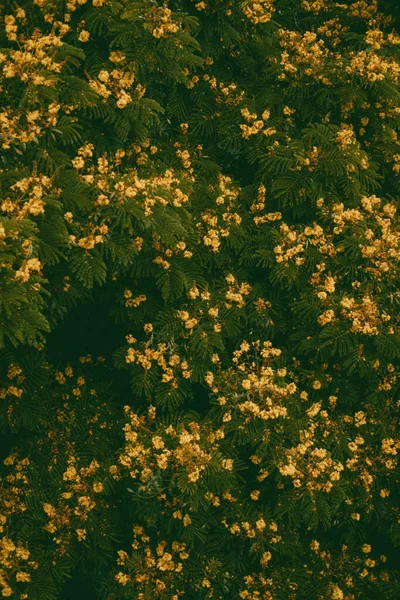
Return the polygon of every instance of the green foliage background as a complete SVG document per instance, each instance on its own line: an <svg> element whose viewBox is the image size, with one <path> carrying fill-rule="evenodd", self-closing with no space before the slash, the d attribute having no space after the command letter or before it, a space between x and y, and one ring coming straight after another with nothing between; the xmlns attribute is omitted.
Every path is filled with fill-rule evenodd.
<svg viewBox="0 0 400 600"><path fill-rule="evenodd" d="M400 594L399 426L399 268L400 118L398 9L396 2L312 0L239 1L141 0L44 0L13 2L1 2L0 59L0 403L1 455L0 506L0 591L4 597L38 600L101 599L396 600Z"/></svg>

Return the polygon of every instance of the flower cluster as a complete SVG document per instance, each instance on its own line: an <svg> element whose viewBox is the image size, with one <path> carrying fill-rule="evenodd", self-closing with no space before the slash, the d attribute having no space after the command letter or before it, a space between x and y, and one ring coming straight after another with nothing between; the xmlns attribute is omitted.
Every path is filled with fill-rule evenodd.
<svg viewBox="0 0 400 600"><path fill-rule="evenodd" d="M210 423L200 424L194 420L187 424L181 423L176 429L173 425L166 426L158 426L155 422L155 407L151 409L150 416L140 416L128 406L124 408L128 421L124 427L125 445L118 459L120 471L129 473L129 477L139 482L138 487L139 492L151 494L160 489L164 475L174 471L189 484L193 484L201 480L210 465L221 470L230 466L222 459L218 450L218 441L224 438L223 428L214 431Z"/></svg>
<svg viewBox="0 0 400 600"><path fill-rule="evenodd" d="M102 99L104 103L111 97L116 98L116 108L123 109L135 99L140 100L146 91L142 84L137 84L134 89L133 86L135 79L135 75L128 63L125 56L121 53L117 54L111 53L109 59L111 63L118 63L112 66L108 69L103 69L98 73L96 78L89 79L89 85Z"/></svg>
<svg viewBox="0 0 400 600"><path fill-rule="evenodd" d="M345 72L352 75L356 75L372 83L386 79L392 80L396 85L400 79L400 68L398 62L391 58L385 58L370 51L363 50L358 52L353 52L351 55L349 64L345 67ZM367 43L371 45L371 38L369 35Z"/></svg>
<svg viewBox="0 0 400 600"><path fill-rule="evenodd" d="M162 372L161 381L164 383L169 383L172 389L177 389L180 376L188 380L192 374L187 360L183 359L175 352L171 346L162 342L157 344L156 348L151 348L151 341L141 343L142 349L134 347L137 341L133 336L129 335L126 340L130 344L125 357L126 364L134 364L139 366L144 370L143 377L146 378L146 371L154 370L155 365ZM189 321L189 315L183 314L184 310L177 316L183 320L185 324ZM189 323L187 329L191 329L198 323L195 318L193 323ZM148 323L146 330L150 332L151 330Z"/></svg>
<svg viewBox="0 0 400 600"><path fill-rule="evenodd" d="M242 5L242 10L245 15L253 24L266 23L271 20L274 10L273 4L273 0L248 0Z"/></svg>
<svg viewBox="0 0 400 600"><path fill-rule="evenodd" d="M115 574L115 580L122 586L133 584L141 597L150 590L154 598L179 598L184 591L183 579L181 588L181 576L175 574L183 574L185 562L190 556L190 550L184 542L176 541L169 543L158 536L155 547L153 541L143 526L134 524L133 529L132 555L141 557L140 561L134 561L125 550L118 551L117 562L121 570Z"/></svg>
<svg viewBox="0 0 400 600"><path fill-rule="evenodd" d="M287 265L292 260L297 266L303 265L306 259L304 254L307 246L310 244L316 248L324 255L334 258L337 252L331 240L331 236L327 235L319 224L314 221L313 226L306 226L302 231L297 232L293 226L289 226L285 223L281 224L279 230L280 236L278 245L274 247L275 259L277 263L282 263Z"/></svg>
<svg viewBox="0 0 400 600"><path fill-rule="evenodd" d="M27 509L25 502L26 494L29 490L31 485L27 473L30 462L28 458L21 459L16 452L5 458L4 464L7 468L8 474L0 479L0 588L2 597L11 597L19 591L21 599L29 597L24 593L26 586L22 584L30 582L32 573L38 568L38 563L31 558L27 545L21 541L17 541L9 536L10 523L12 515L17 515L22 520Z"/></svg>
<svg viewBox="0 0 400 600"><path fill-rule="evenodd" d="M296 392L296 386L293 382L286 384L284 379L287 374L287 370L283 368L274 369L271 365L281 353L280 349L274 348L269 340L262 343L258 340L251 343L243 340L238 350L234 351L232 359L234 366L224 370L220 364L216 374L209 372L206 377L206 381L213 393L217 395L216 399L219 405L223 407L222 422L227 423L236 417L245 425L256 418L266 421L288 417L287 408L284 403ZM258 360L254 360L256 355Z"/></svg>
<svg viewBox="0 0 400 600"><path fill-rule="evenodd" d="M82 182L95 191L91 213L86 215L84 220L80 214L77 219L72 211L65 213L64 217L70 229L69 241L72 245L91 250L98 244L103 243L110 230L110 217L115 207L125 207L128 213L134 208L142 213L143 218L152 217L155 206L180 208L189 201L189 196L182 188L181 181L172 169L167 169L163 174L148 178L140 177L137 169L129 169L121 176L116 168L126 154L121 150L110 156L104 155L96 160L92 159L93 151L91 144L86 144L78 150L77 156L73 159L72 164ZM165 257L157 256L154 260L155 264L160 264L165 268L169 268L170 263L165 259L173 253L168 248L165 252ZM132 246L140 252L144 240L139 234L132 239ZM155 239L153 246L158 246Z"/></svg>
<svg viewBox="0 0 400 600"><path fill-rule="evenodd" d="M241 105L245 94L244 90L240 90L235 82L229 82L219 81L214 75L210 76L207 72L203 76L203 80L207 82L211 90L215 95L215 100L218 105L225 105L229 107L235 107ZM206 58L205 65L206 67L213 64L213 60L207 60ZM197 83L198 77L195 75L192 79L192 83ZM214 115L218 118L222 115L218 112ZM189 85L189 87L193 87L193 85Z"/></svg>
<svg viewBox="0 0 400 600"><path fill-rule="evenodd" d="M98 476L97 472L100 466L96 460L92 460L88 467L78 467L78 461L73 454L68 459L67 467L63 474L64 487L65 491L60 496L57 503L44 502L42 508L47 518L43 527L45 531L52 535L52 540L58 545L60 554L66 552L72 536L74 532L77 540L82 541L86 539L87 532L85 524L91 512L96 507L97 501L94 497L103 491L104 487Z"/></svg>
<svg viewBox="0 0 400 600"><path fill-rule="evenodd" d="M361 333L365 335L378 335L380 327L386 322L390 321L391 317L384 312L381 313L377 304L368 296L364 296L359 304L352 298L346 296L341 300L340 304L342 308L341 313L345 319L352 320L351 331Z"/></svg>
<svg viewBox="0 0 400 600"><path fill-rule="evenodd" d="M35 217L44 213L46 196L55 197L59 196L60 190L54 189L53 183L49 177L43 174L38 175L34 173L32 175L17 180L10 188L10 195L5 197L0 206L2 212L11 217L15 217L17 221L21 221L22 219Z"/></svg>
<svg viewBox="0 0 400 600"><path fill-rule="evenodd" d="M228 309L235 305L238 308L243 308L246 302L244 297L247 296L251 293L251 285L246 282L239 283L238 281L232 273L230 273L224 278L228 284L228 289L225 295L227 302L225 302L225 307Z"/></svg>
<svg viewBox="0 0 400 600"><path fill-rule="evenodd" d="M147 17L151 22L147 25L152 27L152 35L157 39L168 36L168 34L172 34L177 32L180 30L181 24L176 20L172 14L172 11L168 8L157 7L152 10L150 14L147 12Z"/></svg>
<svg viewBox="0 0 400 600"><path fill-rule="evenodd" d="M315 32L308 31L302 34L292 30L280 29L280 43L283 49L281 55L280 63L282 70L280 75L280 79L284 79L289 76L296 76L300 71L306 75L320 81L326 85L331 85L325 66L327 57L329 53L326 47L323 38L319 39Z"/></svg>
<svg viewBox="0 0 400 600"><path fill-rule="evenodd" d="M258 189L257 200L252 203L250 207L250 213L256 213L264 211L266 204L266 190L265 185L261 184ZM282 219L282 213L278 211L276 212L270 212L260 215L258 214L253 217L254 223L258 225L265 223Z"/></svg>
<svg viewBox="0 0 400 600"><path fill-rule="evenodd" d="M231 229L235 226L240 225L242 218L237 211L239 191L232 183L232 179L230 177L219 175L218 180L218 186L212 186L211 192L215 190L218 195L215 200L215 206L204 211L201 215L201 219L196 225L200 238L205 246L210 247L212 251L216 253L220 251L221 239L230 235Z"/></svg>
<svg viewBox="0 0 400 600"><path fill-rule="evenodd" d="M0 114L0 130L2 149L9 149L14 146L35 142L46 133L48 129L56 126L60 116L60 109L63 108L67 113L73 110L73 106L62 105L56 100L52 99L51 94L45 98L41 98L40 88L45 87L57 88L62 80L64 69L64 63L57 56L63 44L63 39L70 29L69 24L59 21L54 21L51 33L46 33L37 27L30 37L18 29L23 29L27 22L25 11L21 8L17 8L15 15L8 15L4 16L6 34L11 46L8 50L0 53L0 88L5 97L6 101L3 105ZM17 93L21 96L21 86L27 93L27 105L26 110L22 111L12 103L13 93L18 89ZM19 46L16 50L13 46L14 42Z"/></svg>
<svg viewBox="0 0 400 600"><path fill-rule="evenodd" d="M38 563L29 559L30 553L26 546L21 542L14 543L9 537L5 536L0 538L0 561L1 565L0 572L0 585L2 597L11 597L16 593L20 592L19 599L29 598L27 594L22 591L27 588L23 584L31 581L31 573L38 567ZM0 522L3 526L5 522L0 516Z"/></svg>
<svg viewBox="0 0 400 600"><path fill-rule="evenodd" d="M300 443L286 451L284 459L277 465L282 476L292 478L293 487L299 488L305 485L310 493L317 491L331 492L335 482L340 481L341 473L344 469L344 465L339 461L334 459L329 451L323 447L315 447L314 433L317 426L310 424L308 428L300 431ZM321 403L317 403L309 408L306 415L312 419L320 413Z"/></svg>
<svg viewBox="0 0 400 600"><path fill-rule="evenodd" d="M264 130L265 124L269 119L270 115L270 110L266 108L262 114L262 116L260 120L256 113L250 113L249 109L246 107L241 109L241 114L250 125L244 124L239 124L242 131L242 137L246 139L261 132L268 137L276 133L276 129L273 127L268 127Z"/></svg>

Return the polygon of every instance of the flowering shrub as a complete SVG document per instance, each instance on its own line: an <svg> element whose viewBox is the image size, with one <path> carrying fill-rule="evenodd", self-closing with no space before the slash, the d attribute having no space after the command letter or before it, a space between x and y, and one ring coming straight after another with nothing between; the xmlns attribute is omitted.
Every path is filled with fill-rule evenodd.
<svg viewBox="0 0 400 600"><path fill-rule="evenodd" d="M394 1L216 0L23 0L0 3L0 60L0 426L2 433L0 476L0 596L24 600L184 600L394 600L400 597L399 425L400 171L399 33Z"/></svg>

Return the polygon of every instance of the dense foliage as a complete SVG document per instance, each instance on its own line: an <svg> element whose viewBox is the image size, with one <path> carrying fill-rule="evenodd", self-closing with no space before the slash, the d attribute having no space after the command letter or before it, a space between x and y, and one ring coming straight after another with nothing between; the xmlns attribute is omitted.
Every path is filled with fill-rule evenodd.
<svg viewBox="0 0 400 600"><path fill-rule="evenodd" d="M0 426L2 433L0 484L0 595L21 600L209 600L394 600L400 598L399 383L400 224L396 209L400 192L400 36L396 27L396 2L369 0L169 0L4 0L0 4L0 188Z"/></svg>

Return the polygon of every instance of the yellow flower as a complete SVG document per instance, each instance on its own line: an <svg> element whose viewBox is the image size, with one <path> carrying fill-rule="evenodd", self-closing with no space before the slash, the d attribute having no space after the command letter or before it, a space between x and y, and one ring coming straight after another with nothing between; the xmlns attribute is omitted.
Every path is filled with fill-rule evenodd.
<svg viewBox="0 0 400 600"><path fill-rule="evenodd" d="M267 551L262 554L260 561L261 565L265 567L271 559L272 557L272 556L271 552Z"/></svg>
<svg viewBox="0 0 400 600"><path fill-rule="evenodd" d="M115 577L116 581L122 585L124 586L128 583L129 579L129 577L128 575L121 572L120 572L115 575Z"/></svg>
<svg viewBox="0 0 400 600"><path fill-rule="evenodd" d="M332 600L342 600L344 599L344 595L342 590L337 585L333 585L331 589L331 596Z"/></svg>
<svg viewBox="0 0 400 600"><path fill-rule="evenodd" d="M79 38L79 41L84 43L88 41L90 36L90 35L89 31L86 30L82 30L79 35L78 40Z"/></svg>
<svg viewBox="0 0 400 600"><path fill-rule="evenodd" d="M222 461L222 465L224 469L231 471L232 471L233 467L233 459L223 459Z"/></svg>
<svg viewBox="0 0 400 600"><path fill-rule="evenodd" d="M28 582L32 579L31 578L29 574L25 572L20 571L16 573L16 581L21 582Z"/></svg>
<svg viewBox="0 0 400 600"><path fill-rule="evenodd" d="M77 529L76 531L78 539L78 541L82 541L86 539L86 530L84 529Z"/></svg>

